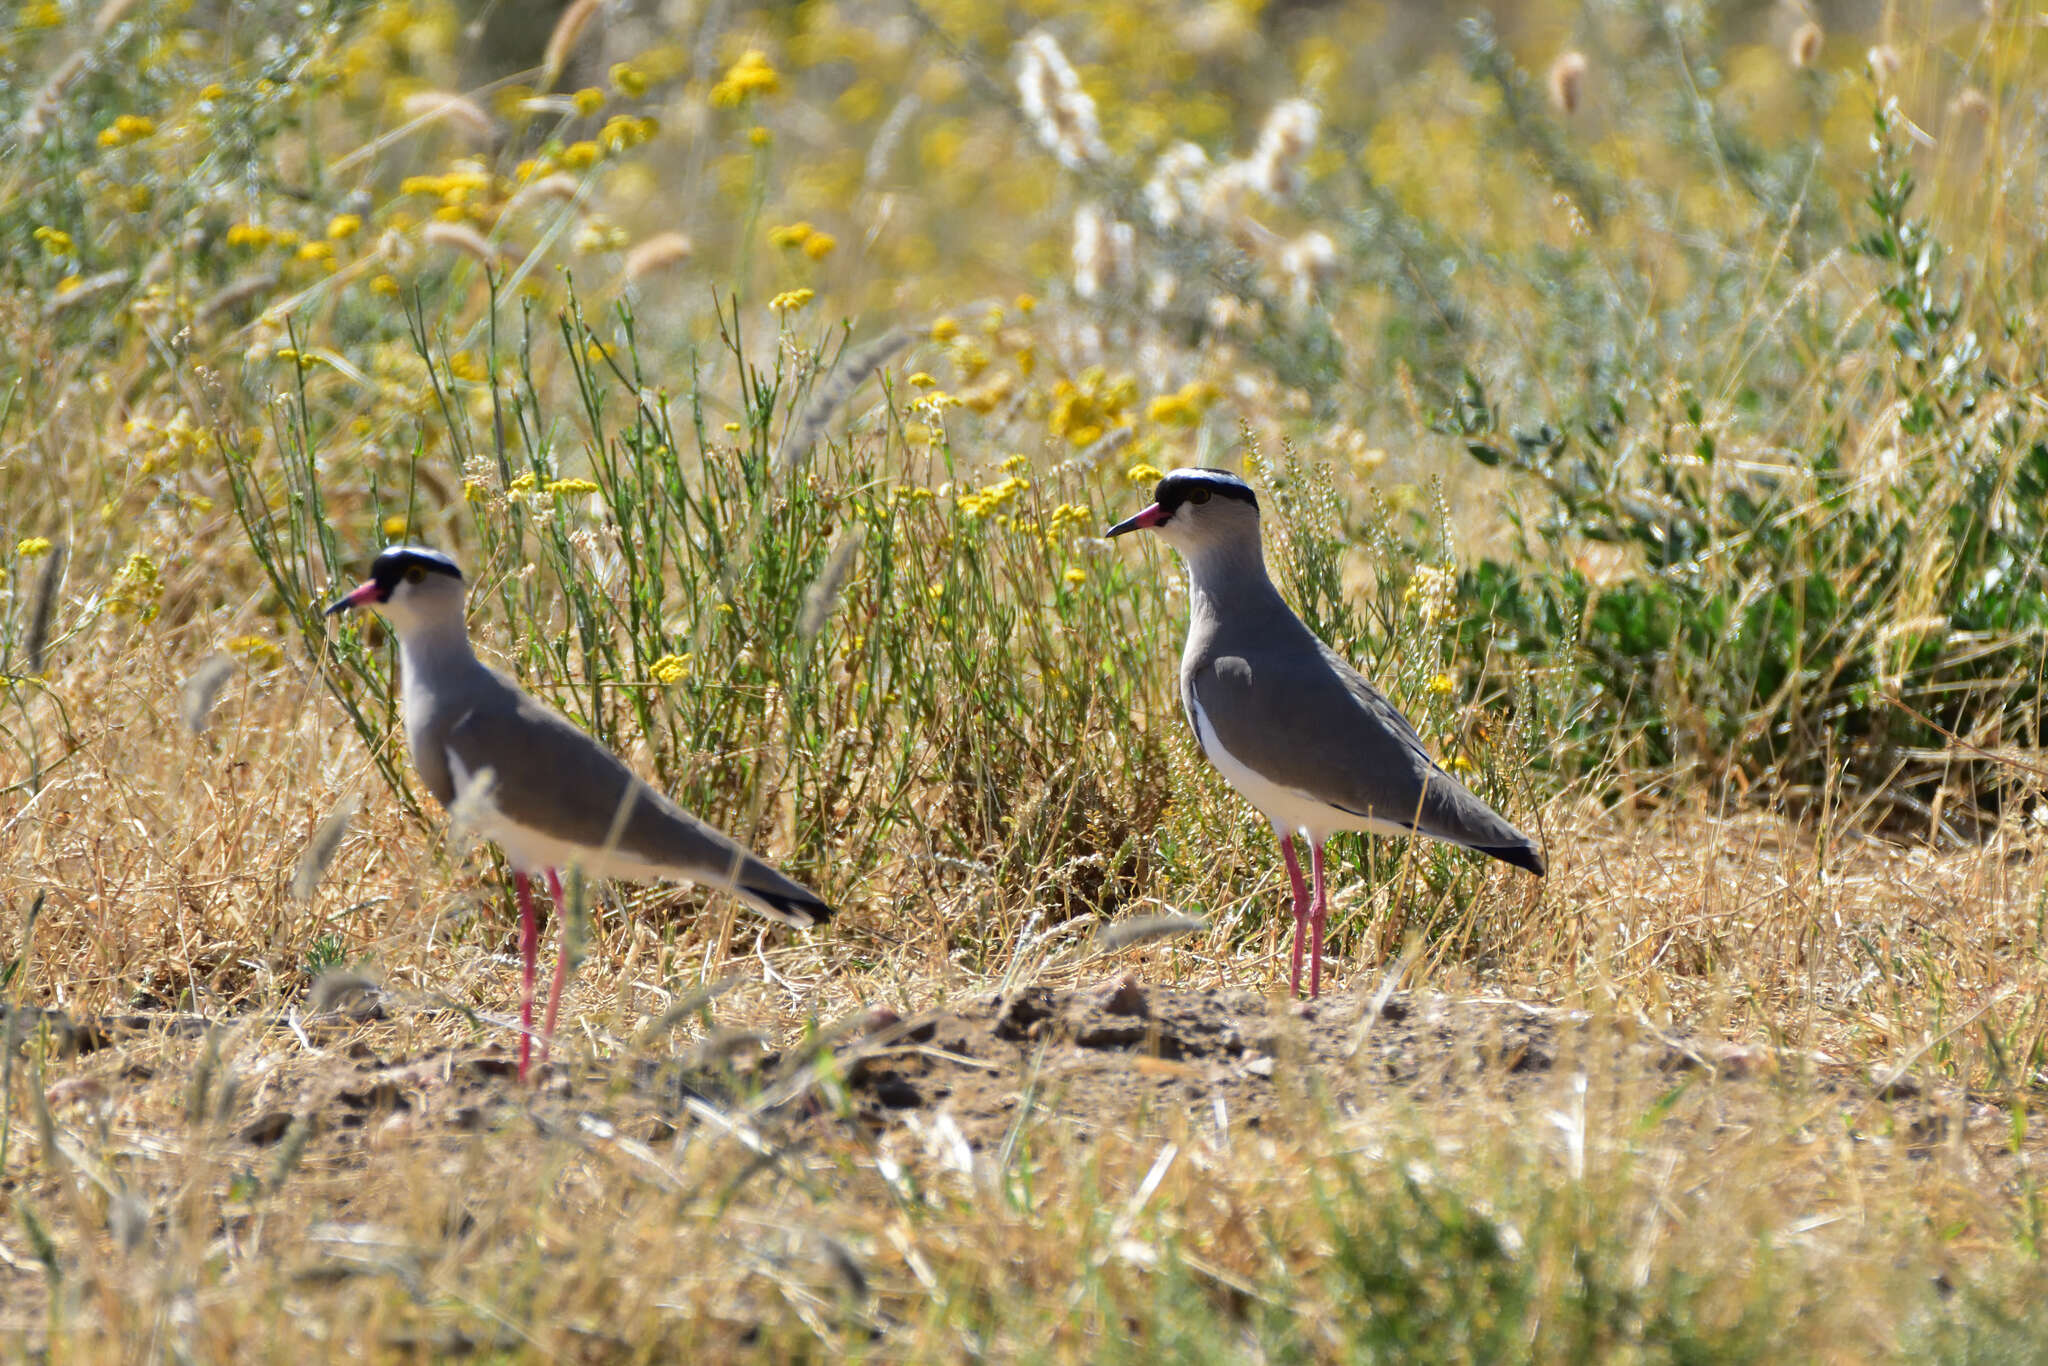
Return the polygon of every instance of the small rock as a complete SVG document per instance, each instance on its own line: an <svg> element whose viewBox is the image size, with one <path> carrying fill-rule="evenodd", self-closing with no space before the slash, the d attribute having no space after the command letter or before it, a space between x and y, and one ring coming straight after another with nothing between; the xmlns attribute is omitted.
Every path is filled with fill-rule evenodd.
<svg viewBox="0 0 2048 1366"><path fill-rule="evenodd" d="M290 1110L276 1109L259 1116L247 1124L238 1132L237 1137L243 1142L259 1146L270 1146L281 1140L290 1127L295 1117Z"/></svg>
<svg viewBox="0 0 2048 1366"><path fill-rule="evenodd" d="M1273 1076L1275 1069L1275 1059L1271 1056L1261 1056L1250 1059L1243 1064L1243 1069L1246 1073L1264 1078L1269 1078Z"/></svg>
<svg viewBox="0 0 2048 1366"><path fill-rule="evenodd" d="M1150 1012L1144 989L1134 975L1126 974L1117 981L1102 989L1097 1002L1102 1010L1113 1015L1136 1017L1147 1017Z"/></svg>

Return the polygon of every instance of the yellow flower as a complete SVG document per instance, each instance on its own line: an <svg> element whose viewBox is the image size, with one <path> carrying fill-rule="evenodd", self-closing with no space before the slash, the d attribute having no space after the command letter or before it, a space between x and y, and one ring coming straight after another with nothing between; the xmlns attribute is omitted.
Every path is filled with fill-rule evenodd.
<svg viewBox="0 0 2048 1366"><path fill-rule="evenodd" d="M603 91L594 87L586 87L575 92L571 99L578 113L586 116L594 113L603 108L606 98Z"/></svg>
<svg viewBox="0 0 2048 1366"><path fill-rule="evenodd" d="M158 612L163 589L157 567L147 555L138 551L130 554L117 574L106 596L107 607L117 614L133 616L144 623L154 620Z"/></svg>
<svg viewBox="0 0 2048 1366"><path fill-rule="evenodd" d="M1147 419L1164 424L1191 426L1198 422L1203 412L1218 394L1213 385L1199 381L1192 381L1173 394L1156 396L1147 407Z"/></svg>
<svg viewBox="0 0 2048 1366"><path fill-rule="evenodd" d="M105 148L116 148L152 135L157 130L154 121L148 117L123 113L97 135L98 145Z"/></svg>
<svg viewBox="0 0 2048 1366"><path fill-rule="evenodd" d="M1451 756L1445 763L1445 767L1454 773L1462 774L1476 771L1478 765L1468 756L1461 753Z"/></svg>
<svg viewBox="0 0 2048 1366"><path fill-rule="evenodd" d="M950 342L958 336L960 330L958 322L950 316L942 316L933 322L930 329L932 338L940 342Z"/></svg>
<svg viewBox="0 0 2048 1366"><path fill-rule="evenodd" d="M469 382L480 382L488 377L488 367L467 349L453 353L448 360L448 367L451 374L456 379Z"/></svg>
<svg viewBox="0 0 2048 1366"><path fill-rule="evenodd" d="M776 295L770 302L769 306L773 311L786 312L800 309L809 303L815 296L815 291L808 288L801 288Z"/></svg>
<svg viewBox="0 0 2048 1366"><path fill-rule="evenodd" d="M583 140L571 144L562 150L560 158L562 164L572 170L586 170L600 159L601 149L595 141Z"/></svg>
<svg viewBox="0 0 2048 1366"><path fill-rule="evenodd" d="M837 240L834 235L824 232L814 232L803 245L804 254L811 260L821 260L836 248Z"/></svg>
<svg viewBox="0 0 2048 1366"><path fill-rule="evenodd" d="M52 542L47 538L38 536L24 537L17 542L15 549L17 555L23 558L33 558L48 554L52 548Z"/></svg>
<svg viewBox="0 0 2048 1366"><path fill-rule="evenodd" d="M333 216L327 225L326 236L335 241L345 240L358 232L362 225L362 216L352 213L344 213Z"/></svg>
<svg viewBox="0 0 2048 1366"><path fill-rule="evenodd" d="M325 241L310 241L302 244L296 252L297 259L312 262L329 262L335 257L335 248L332 242Z"/></svg>
<svg viewBox="0 0 2048 1366"><path fill-rule="evenodd" d="M725 73L713 88L710 98L714 107L735 108L753 95L774 93L779 87L779 74L760 50L748 50Z"/></svg>
<svg viewBox="0 0 2048 1366"><path fill-rule="evenodd" d="M1034 296L1028 293L1020 293L1013 301L1014 305L1019 312L1028 314L1035 310L1038 302Z"/></svg>
<svg viewBox="0 0 2048 1366"><path fill-rule="evenodd" d="M631 65L622 62L612 65L608 74L613 87L628 97L637 98L645 94L647 86L647 77Z"/></svg>
<svg viewBox="0 0 2048 1366"><path fill-rule="evenodd" d="M83 275L72 273L59 280L55 288L56 294L60 296L67 295L77 289L83 282Z"/></svg>
<svg viewBox="0 0 2048 1366"><path fill-rule="evenodd" d="M1126 472L1127 479L1134 484L1154 483L1163 477L1161 471L1156 467L1148 463L1140 463L1130 467Z"/></svg>
<svg viewBox="0 0 2048 1366"><path fill-rule="evenodd" d="M672 686L688 678L692 673L691 654L665 654L651 664L649 670L651 677L662 686Z"/></svg>
<svg viewBox="0 0 2048 1366"><path fill-rule="evenodd" d="M393 514L385 517L380 527L387 538L396 539L405 535L408 527L407 518L402 514Z"/></svg>
<svg viewBox="0 0 2048 1366"><path fill-rule="evenodd" d="M1087 576L1084 570L1074 567L1066 570L1063 576L1065 582L1070 585L1078 585L1085 582Z"/></svg>
<svg viewBox="0 0 2048 1366"><path fill-rule="evenodd" d="M615 349L607 344L591 339L585 346L585 357L588 362L593 365L603 364L616 354Z"/></svg>
<svg viewBox="0 0 2048 1366"><path fill-rule="evenodd" d="M1022 454L1014 454L1004 459L1000 464L998 468L1007 473L1021 473L1028 470L1030 463L1028 457Z"/></svg>
<svg viewBox="0 0 2048 1366"><path fill-rule="evenodd" d="M387 273L382 273L372 278L369 286L372 293L381 297L392 298L398 297L401 291L398 279Z"/></svg>
<svg viewBox="0 0 2048 1366"><path fill-rule="evenodd" d="M738 433L741 429L741 423L734 421L730 421L723 424L723 430L729 433Z"/></svg>
<svg viewBox="0 0 2048 1366"><path fill-rule="evenodd" d="M748 139L751 144L758 147L764 147L770 145L773 140L772 130L762 125L756 125L748 130Z"/></svg>
<svg viewBox="0 0 2048 1366"><path fill-rule="evenodd" d="M608 120L600 132L598 141L604 148L613 152L620 152L650 141L659 131L659 124L652 118L621 115Z"/></svg>
<svg viewBox="0 0 2048 1366"><path fill-rule="evenodd" d="M217 82L205 85L198 93L198 98L203 101L218 101L226 95L227 91L225 86Z"/></svg>
<svg viewBox="0 0 2048 1366"><path fill-rule="evenodd" d="M786 249L803 248L815 232L813 225L806 221L800 221L771 228L768 233L768 238L771 245Z"/></svg>
<svg viewBox="0 0 2048 1366"><path fill-rule="evenodd" d="M64 257L73 254L75 247L74 240L68 232L48 226L39 226L32 232L32 239L42 244L45 252L54 257Z"/></svg>
<svg viewBox="0 0 2048 1366"><path fill-rule="evenodd" d="M600 487L593 481L580 478L567 478L550 481L545 487L547 493L559 496L571 496L597 494Z"/></svg>
<svg viewBox="0 0 2048 1366"><path fill-rule="evenodd" d="M281 643L257 634L246 634L231 639L225 643L228 651L243 658L253 665L275 667L284 662L284 651Z"/></svg>
<svg viewBox="0 0 2048 1366"><path fill-rule="evenodd" d="M1455 686L1455 681L1449 673L1439 672L1430 679L1427 685L1427 691L1434 695L1443 695L1451 693Z"/></svg>
<svg viewBox="0 0 2048 1366"><path fill-rule="evenodd" d="M930 388L936 385L936 379L927 372L920 371L912 373L906 381L917 388Z"/></svg>

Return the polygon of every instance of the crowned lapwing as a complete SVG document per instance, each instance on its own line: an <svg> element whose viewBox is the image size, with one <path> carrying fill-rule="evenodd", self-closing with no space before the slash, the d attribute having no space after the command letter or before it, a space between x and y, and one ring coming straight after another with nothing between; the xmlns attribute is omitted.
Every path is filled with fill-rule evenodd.
<svg viewBox="0 0 2048 1366"><path fill-rule="evenodd" d="M1293 990L1300 991L1304 930L1310 935L1310 996L1319 995L1326 898L1322 849L1331 833L1421 834L1473 849L1542 876L1546 863L1534 843L1432 760L1412 726L1385 697L1311 632L1282 599L1264 567L1256 494L1244 481L1218 469L1182 469L1158 481L1152 505L1108 530L1110 536L1153 529L1181 555L1189 571L1191 617L1179 675L1182 704L1204 755L1273 823L1294 897ZM1305 886L1292 840L1302 834L1311 848L1313 899Z"/></svg>
<svg viewBox="0 0 2048 1366"><path fill-rule="evenodd" d="M362 606L382 614L398 637L402 717L413 762L427 787L445 807L475 796L477 831L501 846L511 866L521 911L522 997L519 1071L524 1080L530 1064L538 937L528 875L544 873L560 916L565 908L559 870L573 866L599 878L683 880L727 889L767 917L802 928L828 919L833 911L820 898L684 810L636 776L614 753L475 656L464 625L464 578L455 561L434 550L394 545L376 556L369 579L326 609L329 616ZM566 924L541 1031L544 1051L553 1035L567 954Z"/></svg>

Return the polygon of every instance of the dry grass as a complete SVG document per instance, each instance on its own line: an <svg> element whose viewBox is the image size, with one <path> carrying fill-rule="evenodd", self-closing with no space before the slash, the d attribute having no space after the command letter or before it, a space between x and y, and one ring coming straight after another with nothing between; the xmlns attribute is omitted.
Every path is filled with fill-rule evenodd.
<svg viewBox="0 0 2048 1366"><path fill-rule="evenodd" d="M2044 429L2041 30L2024 15L1893 14L1871 35L1638 8L1530 7L1454 34L1416 8L1054 3L1038 31L977 5L708 6L685 43L583 3L507 71L475 72L453 10L402 0L247 25L116 0L96 19L37 4L0 44L0 546L0 1067L0 1355L89 1360L1717 1360L2024 1359L2038 1337L2046 823L2036 810ZM828 931L792 935L684 888L606 891L543 1084L512 1083L515 917L499 874L408 787L381 642L321 624L309 606L386 538L448 545L473 573L482 650L844 907ZM1345 844L1334 862L1335 999L1307 1014L1282 999L1288 928L1270 834L1193 752L1172 689L1183 594L1168 557L1095 539L1166 465L1231 461L1270 493L1269 553L1284 589L1415 716L1427 741L1545 844L1543 882L1436 847ZM1060 1020L1168 994L1246 1046L1203 1054L1159 1022L1087 1045ZM1184 912L1208 928L1103 953L1099 926ZM1962 738L1873 724L1890 697L1936 706ZM1053 1028L997 1029L1035 987L1068 992ZM878 1058L953 1080L890 1100Z"/></svg>
<svg viewBox="0 0 2048 1366"><path fill-rule="evenodd" d="M1537 1356L1572 1357L1574 1259L1645 1299L1592 1334L1606 1347L1661 1354L1614 1325L1670 1314L1700 1342L1848 1361L1889 1353L1941 1303L1934 1284L1980 1284L2032 1236L2029 1060L2039 1051L2041 861L2028 833L1945 851L1843 835L1825 850L1808 824L1691 809L1550 809L1554 875L1484 962L1410 967L1417 984L1462 996L1560 1002L1592 1013L1540 1078L1482 1067L1459 1086L1348 1111L1319 1098L1333 1078L1296 1074L1268 1124L1221 1135L1203 1108L1073 1115L1049 1094L1007 1148L968 1153L928 1109L881 1130L834 1120L830 1076L816 1083L824 1120L769 1115L729 1130L629 1084L646 1060L690 1052L710 1018L694 1011L670 1039L642 1035L695 982L735 973L715 1025L793 1043L805 1027L884 1003L906 1014L1022 982L1112 979L1277 989L1285 966L1278 875L1259 873L1267 930L1236 952L1202 936L1094 960L1056 944L976 973L955 948L961 918L981 915L1017 936L1029 904L872 903L852 909L830 935L755 944L671 893L609 905L567 999L566 1073L531 1096L465 1061L508 1057L514 923L500 886L476 860L457 865L369 774L353 734L295 665L238 679L202 738L184 733L169 702L183 662L116 634L99 643L104 667L55 675L77 744L6 821L5 905L47 896L15 995L84 1015L125 1012L140 996L220 1023L182 1035L156 1021L81 1057L50 1056L33 1036L17 1061L8 1178L19 1220L0 1234L8 1331L88 1357L436 1357L470 1349L599 1360L663 1359L679 1352L1101 1358L1123 1323L1222 1356L1243 1336L1321 1356L1358 1343L1361 1286L1376 1285L1424 1325L1488 1262L1467 1239L1416 1270L1417 1300L1341 1271L1350 1236L1417 1239L1456 1209L1522 1240L1506 1261L1529 1278ZM385 1022L308 1018L308 962L321 952L364 968L390 991ZM302 844L334 804L360 792L365 802L311 907L284 895ZM1719 1070L1677 1077L1646 1065L1627 1040L1677 1025ZM1861 1081L1871 1072L1929 1088L1933 1129L1917 1133ZM1341 992L1372 993L1384 966L1362 953L1336 965Z"/></svg>

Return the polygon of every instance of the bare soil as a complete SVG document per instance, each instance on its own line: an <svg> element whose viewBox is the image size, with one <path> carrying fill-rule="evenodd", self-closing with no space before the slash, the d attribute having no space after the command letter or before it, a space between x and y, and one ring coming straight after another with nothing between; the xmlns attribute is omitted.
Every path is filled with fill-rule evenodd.
<svg viewBox="0 0 2048 1366"><path fill-rule="evenodd" d="M256 1086L225 1062L186 1104L255 1149L291 1142L344 1167L396 1139L470 1134L526 1119L542 1127L659 1143L689 1124L743 1126L767 1146L934 1128L978 1151L1000 1147L1028 1117L1127 1130L1187 1124L1247 1130L1370 1111L1373 1106L1550 1105L1575 1076L1623 1077L1710 1097L1711 1118L1688 1106L1690 1122L1737 1125L1799 1105L1914 1159L1959 1142L1976 1162L2010 1166L2048 1138L2015 1144L2005 1098L1924 1084L1910 1073L1871 1074L1818 1053L1729 1044L1520 1000L1407 992L1293 1003L1241 990L1150 988L1129 976L1083 990L1031 986L905 1019L883 1008L809 1030L804 1039L776 1048L757 1031L710 1027L663 1062L552 1061L540 1067L530 1094L518 1087L512 1054L500 1045L404 1047L422 1031L397 1027L373 994L309 1020L212 1022L191 1015L143 1012L75 1021L57 1012L19 1011L16 1033L43 1031L55 1051L89 1055L48 1093L52 1107L112 1103L123 1090L171 1083L192 1091L207 1047L230 1059L254 1034L291 1029L307 1047L275 1051Z"/></svg>

